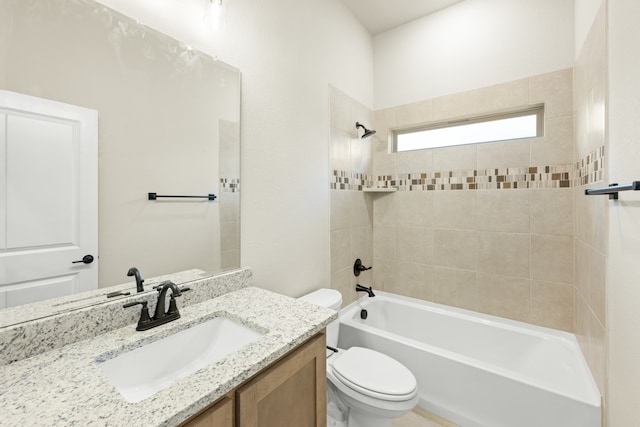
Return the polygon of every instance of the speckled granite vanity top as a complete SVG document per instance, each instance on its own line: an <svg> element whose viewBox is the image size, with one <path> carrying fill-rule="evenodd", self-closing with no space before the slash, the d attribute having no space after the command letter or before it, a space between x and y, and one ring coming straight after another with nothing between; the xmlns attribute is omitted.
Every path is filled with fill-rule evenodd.
<svg viewBox="0 0 640 427"><path fill-rule="evenodd" d="M144 332L137 332L133 324L23 360L0 367L0 426L175 426L231 390L321 330L337 316L336 312L315 306L281 295L254 287L248 287L181 309L182 317L175 321ZM173 385L138 403L127 403L99 370L97 361L118 355L217 316L225 316L267 333L255 342L179 381Z"/></svg>

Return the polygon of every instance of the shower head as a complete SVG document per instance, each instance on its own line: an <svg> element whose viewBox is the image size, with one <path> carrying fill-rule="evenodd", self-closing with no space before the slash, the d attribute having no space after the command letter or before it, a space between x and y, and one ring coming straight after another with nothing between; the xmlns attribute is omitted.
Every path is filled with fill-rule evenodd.
<svg viewBox="0 0 640 427"><path fill-rule="evenodd" d="M362 139L368 138L376 133L376 131L372 129L368 129L363 125L358 122L356 122L356 129L361 128L364 130L364 133L361 138Z"/></svg>

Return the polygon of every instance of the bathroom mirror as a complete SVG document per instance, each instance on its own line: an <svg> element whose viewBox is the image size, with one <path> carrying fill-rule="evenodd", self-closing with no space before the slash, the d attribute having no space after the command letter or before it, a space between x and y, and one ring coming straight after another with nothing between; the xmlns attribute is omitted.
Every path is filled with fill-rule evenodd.
<svg viewBox="0 0 640 427"><path fill-rule="evenodd" d="M239 268L240 250L239 156L240 130L240 71L92 0L0 0L0 89L93 109L98 112L98 238L99 287L107 292L110 286L131 282L135 291L135 282L125 274L130 267L137 267L145 278L198 268L211 274ZM149 200L148 193L163 195L216 195L217 199L167 199Z"/></svg>

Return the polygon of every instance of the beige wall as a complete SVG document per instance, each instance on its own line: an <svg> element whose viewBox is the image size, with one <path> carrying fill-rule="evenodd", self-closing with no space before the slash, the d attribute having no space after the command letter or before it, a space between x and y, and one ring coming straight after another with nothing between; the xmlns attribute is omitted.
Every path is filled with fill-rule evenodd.
<svg viewBox="0 0 640 427"><path fill-rule="evenodd" d="M241 128L242 184L241 201L242 205L241 264L252 268L256 285L291 296L297 296L330 284L330 193L327 184L329 177L329 84L336 86L367 106L373 104L373 54L371 36L340 0L280 0L273 2L250 0L229 0L225 25L218 32L203 27L201 0L100 0L105 4L123 11L145 23L239 68L242 73L242 123Z"/></svg>
<svg viewBox="0 0 640 427"><path fill-rule="evenodd" d="M397 193L374 196L374 286L389 291L441 303L569 331L573 331L573 203L569 177L573 166L573 131L572 68L375 112L375 126L379 131L374 148L374 174L396 180ZM396 153L389 153L389 129L489 113L537 104L545 103L545 136L533 139Z"/></svg>
<svg viewBox="0 0 640 427"><path fill-rule="evenodd" d="M360 122L369 128L373 128L373 111L334 87L330 87L330 164L332 175L330 179L331 207L331 287L342 292L344 306L363 294L355 293L355 286L358 282L364 286L372 286L372 271L364 271L357 278L353 273L353 266L356 259L360 258L365 266L371 266L373 259L373 196L362 192L362 187L371 186L372 157L372 138L363 139L359 138L363 133L362 129L356 131L355 123Z"/></svg>
<svg viewBox="0 0 640 427"><path fill-rule="evenodd" d="M44 9L34 3L15 0L0 0L1 15L12 17L12 26L3 28L9 42L3 58L6 77L3 89L96 109L99 117L99 279L101 288L131 280L125 274L134 265L147 277L194 268L219 272L221 268L221 239L219 202L152 202L147 200L147 193L201 195L212 193L219 195L219 120L239 123L239 75L237 71L185 45L91 1L72 1L54 2Z"/></svg>
<svg viewBox="0 0 640 427"><path fill-rule="evenodd" d="M375 110L397 106L445 95L462 92L573 66L574 0L465 0L454 5L377 35L373 38L375 54L374 70L375 82Z"/></svg>
<svg viewBox="0 0 640 427"><path fill-rule="evenodd" d="M608 285L606 289L607 301L607 344L608 386L609 427L621 427L637 425L639 421L640 371L640 282L637 267L640 256L640 192L620 192L620 201L608 203ZM640 149L640 57L637 53L637 42L640 38L640 3L636 0L611 0L605 3L607 10L607 47L609 87L608 98L608 166L609 182L627 183L639 179Z"/></svg>
<svg viewBox="0 0 640 427"><path fill-rule="evenodd" d="M607 283L606 276L608 245L607 221L609 200L607 196L584 196L585 188L601 187L607 185L608 179L606 175L608 170L601 160L597 166L601 171L604 167L604 175L594 176L594 169L588 170L583 182L575 188L574 195L576 208L575 215L576 232L575 237L575 283L576 289L575 332L601 393L606 398L606 344L607 334L606 305ZM574 78L574 99L576 116L575 125L575 153L576 161L586 163L588 158L603 150L606 155L606 118L607 86L606 9L604 4L598 12L576 60Z"/></svg>

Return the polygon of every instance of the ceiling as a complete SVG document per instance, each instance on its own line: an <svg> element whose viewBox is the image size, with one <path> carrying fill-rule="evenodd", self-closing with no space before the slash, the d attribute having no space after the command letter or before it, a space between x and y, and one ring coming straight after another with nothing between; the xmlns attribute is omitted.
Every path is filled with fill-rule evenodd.
<svg viewBox="0 0 640 427"><path fill-rule="evenodd" d="M427 15L460 2L463 0L342 0L345 4L354 14L370 33L374 35L396 27Z"/></svg>

